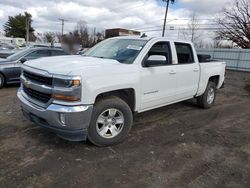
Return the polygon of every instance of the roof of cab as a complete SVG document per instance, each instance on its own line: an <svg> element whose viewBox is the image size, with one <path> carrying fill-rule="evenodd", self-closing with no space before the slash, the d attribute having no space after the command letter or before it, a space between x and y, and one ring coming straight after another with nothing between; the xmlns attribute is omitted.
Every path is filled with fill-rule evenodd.
<svg viewBox="0 0 250 188"><path fill-rule="evenodd" d="M166 39L171 42L187 43L191 43L191 41L180 40L170 39L166 38L168 37L148 37L132 36L117 36L119 37L114 37L109 39L131 39L144 40L148 41L151 40L155 40Z"/></svg>

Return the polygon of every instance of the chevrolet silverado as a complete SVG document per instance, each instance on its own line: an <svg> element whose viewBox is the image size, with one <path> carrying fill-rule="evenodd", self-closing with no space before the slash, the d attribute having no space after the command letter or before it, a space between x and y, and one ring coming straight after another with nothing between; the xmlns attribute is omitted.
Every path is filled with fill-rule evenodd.
<svg viewBox="0 0 250 188"><path fill-rule="evenodd" d="M216 91L223 86L225 71L225 62L209 61L199 62L195 49L192 43L183 41L173 41L166 38L131 37L116 37L101 42L81 56L64 56L38 59L25 62L22 67L21 82L21 86L17 94L21 104L22 110L24 115L33 122L54 132L59 136L68 140L77 141L88 140L98 146L108 146L123 141L128 134L133 124L133 115L139 113L164 106L193 98L197 99L198 105L203 108L210 108L214 103L216 96Z"/></svg>

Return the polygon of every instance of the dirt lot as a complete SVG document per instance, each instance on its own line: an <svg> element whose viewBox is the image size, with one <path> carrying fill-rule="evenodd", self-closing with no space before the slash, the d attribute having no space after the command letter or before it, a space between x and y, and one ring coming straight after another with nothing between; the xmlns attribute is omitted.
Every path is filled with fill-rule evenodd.
<svg viewBox="0 0 250 188"><path fill-rule="evenodd" d="M127 140L123 143L114 147L98 148L88 143L65 141L26 120L22 117L16 97L17 86L13 86L0 90L0 187L122 187L239 187L250 187L250 73L227 72L226 88L218 92L216 104L212 109L206 110L199 109L192 101L173 105L141 114L136 116L134 126Z"/></svg>

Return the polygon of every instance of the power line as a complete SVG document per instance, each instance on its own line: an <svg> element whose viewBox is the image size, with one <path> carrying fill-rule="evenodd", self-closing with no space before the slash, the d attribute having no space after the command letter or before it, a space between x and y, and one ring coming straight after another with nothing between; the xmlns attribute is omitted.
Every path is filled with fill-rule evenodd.
<svg viewBox="0 0 250 188"><path fill-rule="evenodd" d="M219 31L224 29L222 28L196 28L198 29L194 29L197 30L212 31ZM165 29L168 30L174 30L178 31L183 30L193 30L190 28L180 28L176 29ZM141 32L150 32L161 31L161 29L154 29L152 30L146 30ZM230 28L233 29L235 28Z"/></svg>
<svg viewBox="0 0 250 188"><path fill-rule="evenodd" d="M153 20L149 22L146 23L149 24L157 22L155 21L159 21L162 20L161 21L165 19L163 17L162 19L159 19ZM138 30L146 28L144 27L138 27L140 28L136 27L138 28L131 28L131 30ZM168 20L168 19L167 18L167 20Z"/></svg>
<svg viewBox="0 0 250 188"><path fill-rule="evenodd" d="M149 29L153 29L157 28L162 27L161 25L157 25L157 26L143 27L145 28L136 29L138 30L141 31L139 30ZM172 24L170 25L174 27L175 26L183 26L187 24ZM207 25L205 26L212 25L219 25L217 24L195 24L198 25Z"/></svg>
<svg viewBox="0 0 250 188"><path fill-rule="evenodd" d="M114 11L119 10L119 12L124 12L124 10L131 9L139 8L144 6L149 5L144 2L143 4L134 6L128 6L124 8L124 6L123 6L119 8L109 9L109 11Z"/></svg>
<svg viewBox="0 0 250 188"><path fill-rule="evenodd" d="M162 27L161 25L156 25L158 26L153 26L145 27L140 29L136 29L143 32L144 31L148 29L154 29ZM203 23L199 24L195 24L196 26L218 26L221 24L213 23ZM186 26L189 24L170 24L171 27ZM230 25L230 24L234 24L232 23L226 23ZM199 29L203 29L204 28L200 27ZM197 27L196 29L198 29Z"/></svg>
<svg viewBox="0 0 250 188"><path fill-rule="evenodd" d="M173 19L165 19L170 21L171 20L181 21L184 20L191 21L191 19L189 18L175 18ZM144 29L150 27L151 28L156 26L147 26L149 27L144 27L130 28L133 30L139 30ZM155 23L157 21L164 20L164 18L160 19L157 19L146 23L150 25L151 23ZM198 20L203 20L201 21L210 20L215 20L211 18L212 19L209 18L207 19L195 19ZM157 25L156 27L162 27L162 24L161 26ZM181 25L185 25L187 24L183 24ZM173 25L175 24L170 24Z"/></svg>

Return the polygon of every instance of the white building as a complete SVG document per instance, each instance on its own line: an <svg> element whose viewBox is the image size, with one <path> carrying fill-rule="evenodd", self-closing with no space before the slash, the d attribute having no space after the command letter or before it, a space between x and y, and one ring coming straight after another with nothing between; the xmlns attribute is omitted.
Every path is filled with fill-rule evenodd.
<svg viewBox="0 0 250 188"><path fill-rule="evenodd" d="M24 45L25 43L25 39L23 38L14 38L10 37L0 36L0 43L8 43L16 46L20 46L19 47Z"/></svg>

